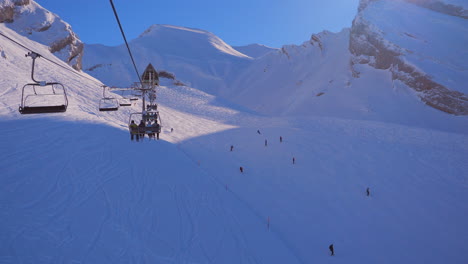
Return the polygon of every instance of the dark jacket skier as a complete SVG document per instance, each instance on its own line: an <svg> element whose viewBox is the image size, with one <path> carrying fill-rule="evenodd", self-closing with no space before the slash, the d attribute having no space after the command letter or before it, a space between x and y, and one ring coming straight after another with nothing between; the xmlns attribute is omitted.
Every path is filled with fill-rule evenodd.
<svg viewBox="0 0 468 264"><path fill-rule="evenodd" d="M143 139L145 134L145 130L146 126L143 120L141 120L139 125L138 125L140 137Z"/></svg>
<svg viewBox="0 0 468 264"><path fill-rule="evenodd" d="M334 256L334 247L332 243L329 247L330 253L331 251L331 256Z"/></svg>
<svg viewBox="0 0 468 264"><path fill-rule="evenodd" d="M159 139L159 135L161 131L161 127L156 120L152 126L152 127L156 128L156 137L158 141ZM154 134L153 135L154 137Z"/></svg>
<svg viewBox="0 0 468 264"><path fill-rule="evenodd" d="M232 152L234 147L235 146L231 145L230 150Z"/></svg>
<svg viewBox="0 0 468 264"><path fill-rule="evenodd" d="M243 173L243 167L242 166L239 168L241 173Z"/></svg>

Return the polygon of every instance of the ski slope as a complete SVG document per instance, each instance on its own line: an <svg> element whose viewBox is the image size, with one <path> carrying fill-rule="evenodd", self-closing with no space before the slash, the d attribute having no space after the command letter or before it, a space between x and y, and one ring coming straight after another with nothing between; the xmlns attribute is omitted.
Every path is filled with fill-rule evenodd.
<svg viewBox="0 0 468 264"><path fill-rule="evenodd" d="M409 99L413 95L398 90L367 93L365 87L345 106L359 110L367 94L382 103L390 95L391 103L375 105L373 119L367 119L345 108L335 108L330 103L346 96L333 92L322 104L334 113L312 112L307 115L273 116L261 115L191 87L181 87L165 82L158 92L163 129L160 141L131 142L127 130L128 114L139 109L138 105L115 112L99 112L100 82L83 73L77 74L38 60L37 78L64 82L71 104L65 114L20 116L17 111L22 85L29 81L30 59L24 57L24 50L0 38L0 48L5 57L0 57L0 171L0 263L352 263L467 263L468 183L468 121L466 117L449 116L427 107L410 107ZM66 67L43 46L18 35L0 24L0 31ZM329 257L328 245L335 244L335 257ZM370 198L364 193L368 186L371 192ZM364 78L358 82L373 82ZM400 105L403 111L394 111Z"/></svg>

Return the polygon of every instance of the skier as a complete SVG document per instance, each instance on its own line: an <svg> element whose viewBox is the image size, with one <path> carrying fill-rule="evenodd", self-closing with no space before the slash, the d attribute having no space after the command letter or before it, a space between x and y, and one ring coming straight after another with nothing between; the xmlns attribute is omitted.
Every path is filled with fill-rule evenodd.
<svg viewBox="0 0 468 264"><path fill-rule="evenodd" d="M138 124L139 135L140 133L140 137L143 141L145 134L145 128L146 128L145 124L143 120L141 120L139 126Z"/></svg>
<svg viewBox="0 0 468 264"><path fill-rule="evenodd" d="M134 139L135 134L136 136L136 141L139 141L138 127L135 123L134 120L132 120L130 126L130 130L131 138L132 142Z"/></svg>
<svg viewBox="0 0 468 264"><path fill-rule="evenodd" d="M230 150L232 152L234 147L232 146L234 145L231 145Z"/></svg>
<svg viewBox="0 0 468 264"><path fill-rule="evenodd" d="M267 145L267 140L265 140L265 148Z"/></svg>
<svg viewBox="0 0 468 264"><path fill-rule="evenodd" d="M257 133L260 134L261 134L260 130L257 130Z"/></svg>
<svg viewBox="0 0 468 264"><path fill-rule="evenodd" d="M154 138L155 138L155 134L152 132L148 133L148 135L149 139ZM148 119L146 126L147 127L152 127L151 121L149 120Z"/></svg>
<svg viewBox="0 0 468 264"><path fill-rule="evenodd" d="M171 129L171 133L172 133L174 129L172 127Z"/></svg>
<svg viewBox="0 0 468 264"><path fill-rule="evenodd" d="M368 186L366 190L367 196L370 196L370 189Z"/></svg>
<svg viewBox="0 0 468 264"><path fill-rule="evenodd" d="M331 251L331 256L334 256L334 247L332 243L329 247L330 253Z"/></svg>
<svg viewBox="0 0 468 264"><path fill-rule="evenodd" d="M243 173L243 167L241 165L240 170L240 172Z"/></svg>
<svg viewBox="0 0 468 264"><path fill-rule="evenodd" d="M155 131L156 135L156 139L159 140L159 135L161 131L161 127L156 120L153 125L154 128L156 128L156 133ZM154 134L153 132L153 136L154 138Z"/></svg>
<svg viewBox="0 0 468 264"><path fill-rule="evenodd" d="M280 143L282 143L283 139L281 135L280 138Z"/></svg>
<svg viewBox="0 0 468 264"><path fill-rule="evenodd" d="M295 157L292 158L292 163L295 164Z"/></svg>

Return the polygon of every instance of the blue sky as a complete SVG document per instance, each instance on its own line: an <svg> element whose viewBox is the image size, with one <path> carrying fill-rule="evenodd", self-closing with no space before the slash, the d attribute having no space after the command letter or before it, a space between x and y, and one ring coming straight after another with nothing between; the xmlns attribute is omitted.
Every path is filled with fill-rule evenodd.
<svg viewBox="0 0 468 264"><path fill-rule="evenodd" d="M269 0L244 0L228 1L206 0L168 0L164 1L146 0L131 1L127 0L113 0L115 4L128 39L134 39L152 24L168 24L203 29L211 32L222 38L227 43L234 46L255 43L259 43L274 47L280 47L285 44L300 44L309 39L311 34L326 30L336 32L345 27L350 27L357 10L359 0L291 0L287 1ZM85 43L92 44L97 43L113 46L123 43L118 27L108 0L83 0L75 1L53 0L36 0L40 5L57 14L72 26L74 30Z"/></svg>

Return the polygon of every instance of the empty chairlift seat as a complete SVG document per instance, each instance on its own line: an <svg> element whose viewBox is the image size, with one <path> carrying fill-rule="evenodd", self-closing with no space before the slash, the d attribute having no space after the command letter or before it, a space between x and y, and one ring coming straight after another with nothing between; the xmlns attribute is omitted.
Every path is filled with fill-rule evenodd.
<svg viewBox="0 0 468 264"><path fill-rule="evenodd" d="M55 113L66 112L68 105L68 100L65 89L63 85L59 83L47 83L44 82L40 83L35 83L27 84L23 87L22 92L22 97L21 104L18 111L22 114L30 114L51 113Z"/></svg>

